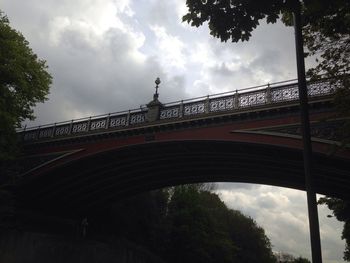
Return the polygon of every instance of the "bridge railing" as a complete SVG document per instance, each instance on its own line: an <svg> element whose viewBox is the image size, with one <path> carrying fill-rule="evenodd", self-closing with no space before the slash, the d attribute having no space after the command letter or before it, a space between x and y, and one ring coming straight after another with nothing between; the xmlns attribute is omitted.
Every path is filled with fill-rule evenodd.
<svg viewBox="0 0 350 263"><path fill-rule="evenodd" d="M216 113L221 112L244 109L270 104L280 103L297 100L299 97L298 84L295 82L288 83L284 82L280 82L262 86L258 86L238 91L233 91L204 97L196 98L196 100L182 101L176 103L166 104L160 113L160 120L188 117L204 114ZM320 80L318 81L308 83L308 94L310 98L315 97L329 95L333 94L337 88L339 84L333 82L329 80Z"/></svg>
<svg viewBox="0 0 350 263"><path fill-rule="evenodd" d="M240 90L223 93L164 104L160 112L159 120L174 120L184 118L193 118L202 115L228 112L235 111L262 106L264 105L282 103L295 101L299 99L298 84L294 80L262 85ZM24 129L19 131L24 141L31 141L69 136L91 132L123 128L141 125L147 123L147 108L139 107L141 108L126 111L111 113L52 124ZM329 95L333 94L340 84L327 79L322 79L307 84L309 98Z"/></svg>

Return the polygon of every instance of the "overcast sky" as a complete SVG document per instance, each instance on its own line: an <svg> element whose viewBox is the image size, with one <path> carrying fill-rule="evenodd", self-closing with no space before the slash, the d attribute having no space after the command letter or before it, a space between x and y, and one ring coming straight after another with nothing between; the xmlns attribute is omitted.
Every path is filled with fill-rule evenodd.
<svg viewBox="0 0 350 263"><path fill-rule="evenodd" d="M210 36L206 27L194 28L180 21L186 10L185 1L177 0L59 0L2 0L0 8L7 14L13 27L22 32L39 57L46 60L53 78L53 83L48 101L38 106L35 111L37 118L30 126L39 125L94 115L136 108L150 101L154 92L154 80L159 76L162 82L160 86L160 101L167 102L253 86L296 78L293 30L278 23L274 25L267 25L263 22L254 33L250 41L242 43L222 43ZM239 209L256 220L266 231L275 251L281 251L310 258L310 250L305 193L294 190L267 186L243 184L219 184L217 191L230 208ZM326 217L330 212L324 207L319 207L323 256L325 262L342 262L342 253L345 243L340 239L342 227L335 219Z"/></svg>

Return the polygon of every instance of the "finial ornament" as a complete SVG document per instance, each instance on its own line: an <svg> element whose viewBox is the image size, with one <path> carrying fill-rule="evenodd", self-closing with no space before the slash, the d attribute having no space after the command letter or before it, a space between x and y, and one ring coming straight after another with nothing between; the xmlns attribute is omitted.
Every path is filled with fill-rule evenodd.
<svg viewBox="0 0 350 263"><path fill-rule="evenodd" d="M159 77L157 77L156 81L155 79L156 88L155 86L156 90L156 94L158 95L158 90L159 86L158 86L161 82Z"/></svg>
<svg viewBox="0 0 350 263"><path fill-rule="evenodd" d="M153 95L153 100L147 104L147 109L146 117L147 121L154 121L159 120L160 116L160 111L163 106L161 102L158 99L159 96L158 91L159 85L161 82L159 78L159 77L155 79L156 88L155 86L156 91Z"/></svg>

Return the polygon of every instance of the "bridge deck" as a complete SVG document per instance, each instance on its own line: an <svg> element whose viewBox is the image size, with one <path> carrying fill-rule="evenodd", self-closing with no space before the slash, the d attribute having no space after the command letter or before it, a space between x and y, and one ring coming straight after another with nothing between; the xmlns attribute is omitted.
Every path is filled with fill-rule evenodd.
<svg viewBox="0 0 350 263"><path fill-rule="evenodd" d="M210 115L231 113L257 109L268 106L272 107L281 106L289 104L298 103L299 96L297 82L280 85L280 83L250 88L244 90L219 94L215 95L170 103L163 105L160 111L158 121L166 122L202 118ZM127 129L148 125L151 123L147 116L148 108L141 108L127 111L107 114L41 126L20 130L19 133L25 143L69 137L74 136L82 136L91 133L95 133L114 130ZM327 79L314 82L308 83L308 94L311 101L317 99L328 97L333 95L339 85Z"/></svg>

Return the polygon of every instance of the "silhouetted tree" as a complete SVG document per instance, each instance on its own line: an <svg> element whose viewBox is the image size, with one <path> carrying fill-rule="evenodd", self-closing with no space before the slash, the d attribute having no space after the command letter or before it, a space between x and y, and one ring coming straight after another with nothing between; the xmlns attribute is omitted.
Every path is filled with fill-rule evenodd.
<svg viewBox="0 0 350 263"><path fill-rule="evenodd" d="M237 211L228 209L217 195L206 190L209 186L198 185L187 185L174 187L143 194L115 205L113 209L113 232L146 247L152 252L160 256L169 263L190 262L275 262L275 258L272 253L270 241L266 236L263 229L256 224L254 220Z"/></svg>
<svg viewBox="0 0 350 263"><path fill-rule="evenodd" d="M52 77L47 71L46 61L38 59L29 46L28 41L24 38L22 34L11 27L8 18L0 11L0 161L13 157L16 151L17 137L15 129L20 127L22 121L26 119L34 119L33 108L38 102L46 101Z"/></svg>
<svg viewBox="0 0 350 263"><path fill-rule="evenodd" d="M208 22L209 31L212 36L219 38L223 41L231 40L232 42L247 41L250 39L252 31L259 25L262 19L266 19L266 23L275 23L279 18L288 26L293 25L292 18L292 13L298 9L300 4L304 24L303 28L304 42L308 50L307 55L317 55L316 61L318 64L314 69L310 71L310 75L317 76L321 73L326 73L331 76L342 74L350 71L350 22L348 18L350 11L350 3L346 0L327 1L317 0L307 0L303 1L295 0L275 0L255 1L237 0L233 1L219 0L215 1L209 0L205 1L201 0L187 0L188 13L183 16L183 20L196 27L202 26L204 22Z"/></svg>
<svg viewBox="0 0 350 263"><path fill-rule="evenodd" d="M296 259L293 255L286 253L279 253L276 255L277 259L277 263L312 263L306 258L304 258L300 256L297 258Z"/></svg>

